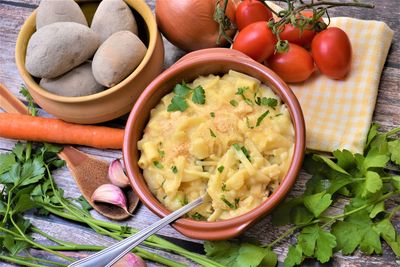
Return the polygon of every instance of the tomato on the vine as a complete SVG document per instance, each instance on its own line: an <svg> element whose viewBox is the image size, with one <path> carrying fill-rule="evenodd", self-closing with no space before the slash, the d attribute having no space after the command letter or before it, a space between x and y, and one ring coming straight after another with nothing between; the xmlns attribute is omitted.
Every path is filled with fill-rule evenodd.
<svg viewBox="0 0 400 267"><path fill-rule="evenodd" d="M262 21L269 21L272 17L272 12L263 4L257 0L243 0L237 7L235 16L236 18L236 23L239 31L243 29L247 26L255 22Z"/></svg>
<svg viewBox="0 0 400 267"><path fill-rule="evenodd" d="M294 43L300 45L304 47L309 47L316 33L312 26L310 25L306 25L302 32L300 28L294 26L290 23L289 23L285 25L284 24L284 28L282 32L281 31L279 35L281 39L282 40L286 40L290 42L290 43ZM304 17L311 18L313 17L313 11L307 11L302 11L301 13ZM320 20L322 21L322 17Z"/></svg>
<svg viewBox="0 0 400 267"><path fill-rule="evenodd" d="M270 57L267 61L269 67L275 72L286 82L292 82L292 83L304 81L310 77L314 70L314 62L312 57L308 51L302 47L295 44L289 43L288 52L276 53Z"/></svg>
<svg viewBox="0 0 400 267"><path fill-rule="evenodd" d="M269 56L273 54L277 40L275 36L270 29L265 21L260 22L256 22L249 25L239 32L234 41L232 48L242 52L257 61L261 62L268 58Z"/></svg>
<svg viewBox="0 0 400 267"><path fill-rule="evenodd" d="M311 47L311 52L317 66L321 73L333 79L344 79L349 72L351 67L352 50L350 41L346 33L342 30L336 27L330 27L319 33L315 36L312 42Z"/></svg>

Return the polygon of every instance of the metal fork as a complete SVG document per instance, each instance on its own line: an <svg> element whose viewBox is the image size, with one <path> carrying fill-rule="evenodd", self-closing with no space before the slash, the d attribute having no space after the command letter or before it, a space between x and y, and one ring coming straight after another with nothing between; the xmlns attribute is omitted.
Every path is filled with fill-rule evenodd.
<svg viewBox="0 0 400 267"><path fill-rule="evenodd" d="M94 266L103 267L110 267L125 255L142 242L150 236L168 224L174 221L194 208L203 203L205 196L205 194L199 198L186 205L160 220L153 224L143 229L137 233L121 241L114 244L109 247L98 252L90 256L75 262L69 265L69 267L90 267Z"/></svg>

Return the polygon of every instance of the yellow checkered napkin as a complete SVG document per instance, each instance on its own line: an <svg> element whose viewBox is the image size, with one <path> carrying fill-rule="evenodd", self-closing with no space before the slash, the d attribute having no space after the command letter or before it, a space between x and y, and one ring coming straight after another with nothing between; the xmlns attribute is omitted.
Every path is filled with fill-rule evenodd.
<svg viewBox="0 0 400 267"><path fill-rule="evenodd" d="M342 81L332 80L316 72L311 78L301 84L289 85L297 96L302 107L306 123L307 135L307 148L317 150L330 152L337 149L348 149L354 152L362 152L371 122L377 96L380 78L383 67L393 36L393 32L384 22L359 20L351 18L340 17L332 18L330 26L338 27L346 32L351 42L353 54L351 70L346 79ZM270 4L275 9L280 7Z"/></svg>

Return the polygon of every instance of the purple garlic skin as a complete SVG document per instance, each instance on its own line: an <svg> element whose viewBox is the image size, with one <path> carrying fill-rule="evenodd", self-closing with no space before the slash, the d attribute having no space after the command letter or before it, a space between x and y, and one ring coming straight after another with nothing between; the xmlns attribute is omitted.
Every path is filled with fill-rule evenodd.
<svg viewBox="0 0 400 267"><path fill-rule="evenodd" d="M145 267L147 266L143 259L139 256L136 255L132 253L128 253L122 258L114 264L111 266L116 267Z"/></svg>
<svg viewBox="0 0 400 267"><path fill-rule="evenodd" d="M129 213L127 209L127 200L122 190L118 186L111 184L104 184L100 186L93 192L93 193L91 198L93 202L100 202L117 206Z"/></svg>
<svg viewBox="0 0 400 267"><path fill-rule="evenodd" d="M112 161L109 167L108 174L111 183L121 188L124 188L130 186L129 180L125 173L122 165L119 159L116 160Z"/></svg>

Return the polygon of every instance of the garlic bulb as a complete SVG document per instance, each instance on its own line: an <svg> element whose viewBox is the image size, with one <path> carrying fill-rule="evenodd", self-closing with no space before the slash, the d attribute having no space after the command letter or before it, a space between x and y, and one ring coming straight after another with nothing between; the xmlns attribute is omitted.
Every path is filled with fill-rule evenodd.
<svg viewBox="0 0 400 267"><path fill-rule="evenodd" d="M116 267L146 267L146 263L144 261L141 257L136 255L132 253L128 253L122 258L114 264L111 266Z"/></svg>
<svg viewBox="0 0 400 267"><path fill-rule="evenodd" d="M93 192L93 193L91 198L93 202L100 202L118 206L124 210L128 213L130 212L127 209L127 200L123 192L118 186L111 184L104 184L100 186Z"/></svg>
<svg viewBox="0 0 400 267"><path fill-rule="evenodd" d="M113 160L109 167L108 174L111 183L121 188L124 188L129 186L130 185L129 180L125 173L122 165L119 159Z"/></svg>

